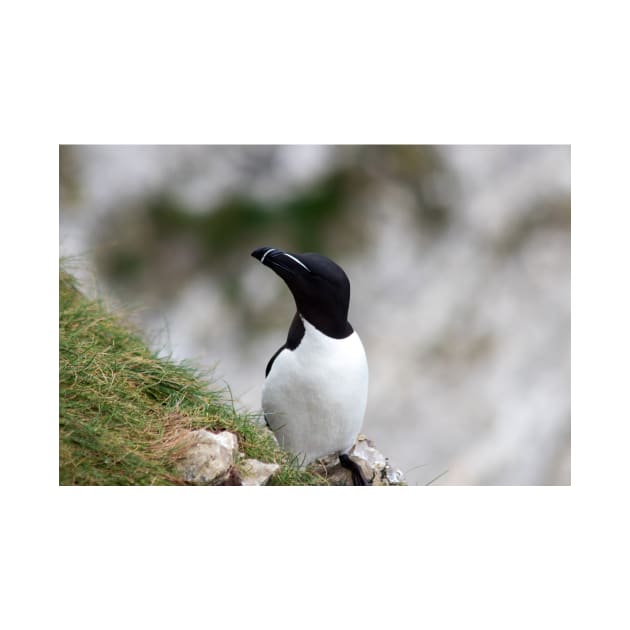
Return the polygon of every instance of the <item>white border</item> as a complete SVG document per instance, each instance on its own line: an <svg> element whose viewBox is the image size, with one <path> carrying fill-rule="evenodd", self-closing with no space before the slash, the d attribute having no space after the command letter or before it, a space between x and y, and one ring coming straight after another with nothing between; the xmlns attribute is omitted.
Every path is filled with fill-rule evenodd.
<svg viewBox="0 0 630 630"><path fill-rule="evenodd" d="M441 628L626 627L629 623L621 572L628 563L626 494L628 309L627 116L630 106L624 87L628 42L621 3L603 2L594 7L574 3L358 2L108 3L107 7L77 2L16 4L3 15L5 157L4 356L9 379L4 389L5 500L5 615L29 627L185 627L196 623L284 627L358 624ZM395 143L548 142L573 143L574 255L573 488L410 488L366 493L341 489L58 489L56 474L56 262L57 144L61 142Z"/></svg>

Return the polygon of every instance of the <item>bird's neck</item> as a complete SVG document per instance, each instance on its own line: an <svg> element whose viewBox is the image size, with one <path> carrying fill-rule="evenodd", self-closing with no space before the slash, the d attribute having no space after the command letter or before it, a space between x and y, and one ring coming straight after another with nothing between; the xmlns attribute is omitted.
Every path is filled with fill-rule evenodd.
<svg viewBox="0 0 630 630"><path fill-rule="evenodd" d="M305 313L298 311L295 318L303 318L322 333L329 337L336 339L342 339L348 337L354 332L352 327L346 317L334 317L330 314L324 312L312 313Z"/></svg>

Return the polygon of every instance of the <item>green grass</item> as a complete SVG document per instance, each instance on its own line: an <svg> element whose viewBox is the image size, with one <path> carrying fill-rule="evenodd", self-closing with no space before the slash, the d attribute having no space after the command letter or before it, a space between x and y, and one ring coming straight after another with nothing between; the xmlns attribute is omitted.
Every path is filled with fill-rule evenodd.
<svg viewBox="0 0 630 630"><path fill-rule="evenodd" d="M89 300L78 290L74 278L62 269L60 275L59 353L60 357L59 458L59 480L61 485L165 485L182 483L176 475L177 458L181 454L184 435L191 429L228 430L237 434L240 450L247 457L280 464L282 469L270 479L270 485L323 485L326 479L296 467L291 456L279 448L268 431L253 422L250 416L236 412L226 390L212 390L201 378L197 370L156 356L147 347L137 332L105 310L101 303Z"/></svg>

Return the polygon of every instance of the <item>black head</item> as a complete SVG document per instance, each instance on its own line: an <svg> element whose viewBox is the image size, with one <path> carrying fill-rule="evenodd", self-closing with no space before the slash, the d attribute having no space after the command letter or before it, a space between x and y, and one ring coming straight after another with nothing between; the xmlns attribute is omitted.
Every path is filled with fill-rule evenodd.
<svg viewBox="0 0 630 630"><path fill-rule="evenodd" d="M331 260L322 255L311 253L295 254L268 247L263 247L253 251L251 255L270 268L285 281L294 297L298 312L310 323L326 335L336 338L344 338L354 331L347 320L350 296L350 283L343 269Z"/></svg>

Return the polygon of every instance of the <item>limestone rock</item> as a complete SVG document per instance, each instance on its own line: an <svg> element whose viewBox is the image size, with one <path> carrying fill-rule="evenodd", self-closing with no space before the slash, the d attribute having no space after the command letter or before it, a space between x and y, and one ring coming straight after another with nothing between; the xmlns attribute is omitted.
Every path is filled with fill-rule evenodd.
<svg viewBox="0 0 630 630"><path fill-rule="evenodd" d="M403 472L392 467L387 459L375 448L373 443L361 433L348 454L351 459L360 466L364 476L370 485L405 485ZM330 485L353 485L351 472L342 466L337 455L333 454L319 460L312 465L313 470L327 477Z"/></svg>
<svg viewBox="0 0 630 630"><path fill-rule="evenodd" d="M189 437L191 444L178 466L183 478L186 482L198 485L219 485L231 479L230 474L234 461L234 457L238 450L238 441L235 435L226 431L216 434L206 430L196 430L190 432Z"/></svg>
<svg viewBox="0 0 630 630"><path fill-rule="evenodd" d="M280 468L279 464L270 463L266 463L253 459L247 459L240 463L241 469L241 485L245 486L258 485L258 486L266 484L270 477L277 472Z"/></svg>
<svg viewBox="0 0 630 630"><path fill-rule="evenodd" d="M236 435L232 433L227 431L223 431L219 433L213 433L203 430L198 431L193 431L193 433L199 433L207 435L202 435L202 440L208 435L212 436L217 442L226 448L231 451L233 457L238 451L238 440Z"/></svg>

